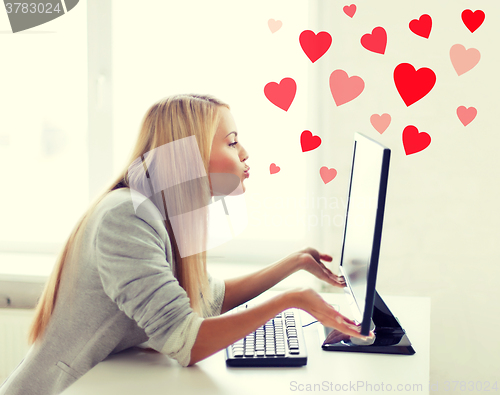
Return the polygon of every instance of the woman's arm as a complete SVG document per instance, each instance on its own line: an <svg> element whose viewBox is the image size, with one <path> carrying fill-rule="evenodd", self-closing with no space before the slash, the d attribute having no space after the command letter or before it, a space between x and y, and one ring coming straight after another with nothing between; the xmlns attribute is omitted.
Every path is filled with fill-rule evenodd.
<svg viewBox="0 0 500 395"><path fill-rule="evenodd" d="M254 307L247 308L242 311L216 317L205 318L200 327L192 350L188 367L227 347L263 325L277 314L288 308L299 308L308 312L324 325L338 330L348 335L366 339L360 333L360 327L356 326L354 322L343 316L311 289L295 289L276 296Z"/></svg>
<svg viewBox="0 0 500 395"><path fill-rule="evenodd" d="M225 280L225 294L221 312L223 313L259 295L285 278L299 270L306 270L320 279L334 286L341 287L345 287L345 282L343 278L332 273L320 260L332 261L332 257L326 254L322 254L313 248L308 247L291 254L284 258L256 272L231 279Z"/></svg>
<svg viewBox="0 0 500 395"><path fill-rule="evenodd" d="M295 254L292 254L256 272L231 279L224 280L225 284L225 293L221 313L224 313L241 304L259 295L282 280L300 269L300 261Z"/></svg>

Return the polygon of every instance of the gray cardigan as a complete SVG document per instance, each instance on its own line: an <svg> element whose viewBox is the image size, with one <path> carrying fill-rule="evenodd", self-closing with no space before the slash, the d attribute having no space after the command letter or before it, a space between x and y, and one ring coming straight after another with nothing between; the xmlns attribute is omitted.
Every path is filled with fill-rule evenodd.
<svg viewBox="0 0 500 395"><path fill-rule="evenodd" d="M149 347L175 358L185 367L188 363L191 349L203 319L191 309L187 295L174 276L172 270L173 255L168 234L159 217L155 220L153 215L141 215L139 210L146 209L149 213L160 214L148 199L136 212L133 205L129 188L122 188L111 192L100 202L90 217L83 238L81 251L65 264L54 311L43 336L34 343L23 360L0 387L0 395L32 395L59 394L94 366L109 355L148 341ZM204 317L220 314L224 295L224 281L209 277L214 299L210 312L204 312Z"/></svg>

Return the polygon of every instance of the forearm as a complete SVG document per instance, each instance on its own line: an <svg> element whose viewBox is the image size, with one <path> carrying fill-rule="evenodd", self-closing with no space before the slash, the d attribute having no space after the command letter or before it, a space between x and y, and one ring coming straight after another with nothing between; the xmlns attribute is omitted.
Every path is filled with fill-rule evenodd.
<svg viewBox="0 0 500 395"><path fill-rule="evenodd" d="M262 269L250 274L231 279L225 280L225 293L222 308L223 313L259 295L293 273L300 269L300 263L298 258L292 254Z"/></svg>
<svg viewBox="0 0 500 395"><path fill-rule="evenodd" d="M191 351L191 357L189 366L196 363L236 342L263 325L281 311L294 306L291 294L287 293L283 293L268 300L256 306L248 308L240 312L216 317L212 317L204 319L199 329L195 342Z"/></svg>

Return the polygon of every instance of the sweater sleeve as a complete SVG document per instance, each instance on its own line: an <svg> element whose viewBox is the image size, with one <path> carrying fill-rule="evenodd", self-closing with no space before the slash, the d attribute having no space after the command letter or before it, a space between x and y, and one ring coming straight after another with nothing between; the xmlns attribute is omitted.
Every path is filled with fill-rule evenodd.
<svg viewBox="0 0 500 395"><path fill-rule="evenodd" d="M204 313L204 317L210 317L217 316L221 314L222 306L224 300L225 292L225 283L222 279L214 278L208 273L209 282L212 291L213 299L210 305L210 311Z"/></svg>
<svg viewBox="0 0 500 395"><path fill-rule="evenodd" d="M184 366L188 364L192 347L203 319L190 308L189 298L172 273L171 263L166 260L166 242L169 242L166 230L153 221L147 221L137 216L130 202L124 202L110 209L104 216L96 233L95 246L97 266L102 283L105 292L129 318L133 319L146 333L149 338L148 344L154 349L167 354Z"/></svg>

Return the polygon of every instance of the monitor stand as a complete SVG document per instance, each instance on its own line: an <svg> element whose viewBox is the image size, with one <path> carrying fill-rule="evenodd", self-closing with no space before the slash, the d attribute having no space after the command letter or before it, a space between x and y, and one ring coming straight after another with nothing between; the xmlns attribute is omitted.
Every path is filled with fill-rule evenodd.
<svg viewBox="0 0 500 395"><path fill-rule="evenodd" d="M391 312L376 290L372 318L372 322L375 326L375 340L364 344L355 340L351 342L351 337L329 327L321 327L320 330L325 333L322 336L325 340L322 345L322 349L328 351L362 352L367 353L399 354L410 355L416 354L404 330L399 323L397 319Z"/></svg>

